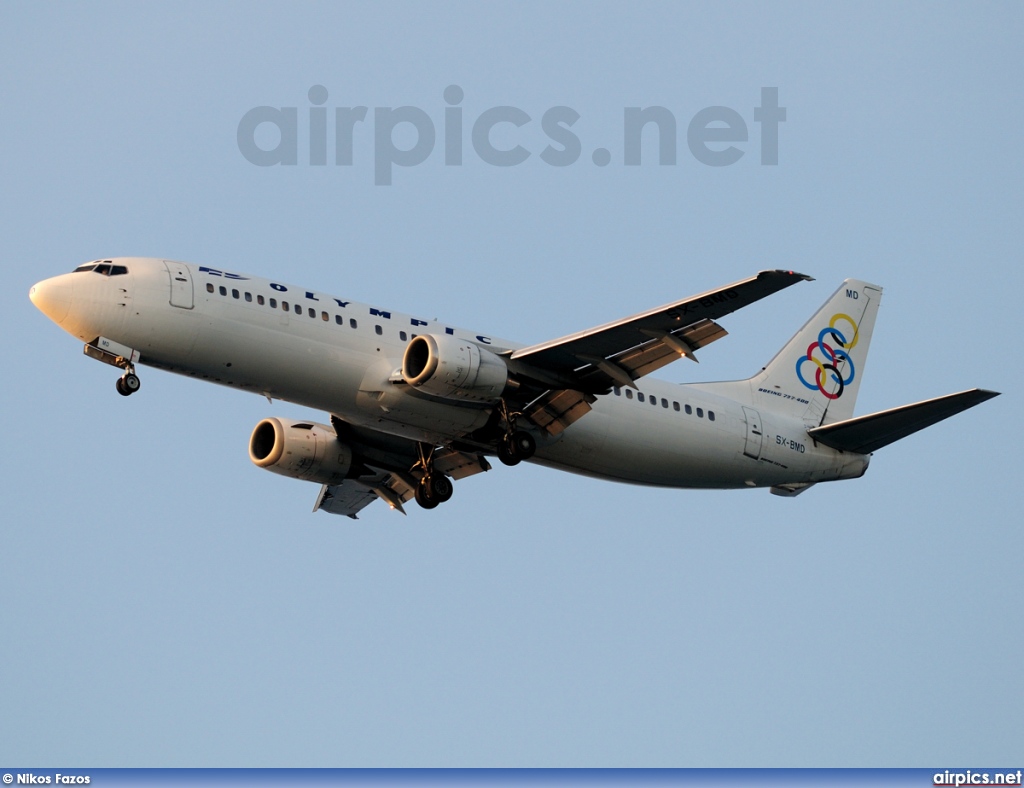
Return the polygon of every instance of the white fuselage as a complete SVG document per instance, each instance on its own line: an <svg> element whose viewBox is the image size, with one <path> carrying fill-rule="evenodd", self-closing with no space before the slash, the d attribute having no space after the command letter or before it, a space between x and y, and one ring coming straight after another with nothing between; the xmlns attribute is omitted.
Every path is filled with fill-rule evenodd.
<svg viewBox="0 0 1024 788"><path fill-rule="evenodd" d="M32 298L52 320L86 343L102 336L139 351L143 364L335 414L347 422L397 436L438 445L451 442L481 427L492 413L487 406L413 396L397 375L408 340L415 334L447 334L472 341L496 353L520 347L514 343L261 278L177 263L177 277L162 259L127 258L128 275L103 277L88 272L65 274L38 284ZM626 387L598 397L592 411L555 438L539 438L534 462L622 482L675 487L734 488L821 481L860 476L867 467L868 457L836 451L811 441L801 420L775 413L752 397L748 381L683 385L643 377L636 392Z"/></svg>

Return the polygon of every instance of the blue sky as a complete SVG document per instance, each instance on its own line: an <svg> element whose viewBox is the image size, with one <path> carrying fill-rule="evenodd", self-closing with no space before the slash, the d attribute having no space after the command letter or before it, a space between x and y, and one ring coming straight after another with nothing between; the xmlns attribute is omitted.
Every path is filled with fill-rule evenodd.
<svg viewBox="0 0 1024 788"><path fill-rule="evenodd" d="M0 762L110 766L937 766L1021 761L1024 707L1019 369L1012 349L1021 330L1023 12L1018 4L833 3L463 4L4 4L0 9L0 196L6 366L0 585ZM99 257L139 253L254 273L529 343L561 336L774 267L817 277L721 321L731 336L661 375L679 381L748 377L769 359L846 276L886 287L857 411L861 414L979 385L1004 396L877 453L863 480L820 486L791 501L756 492L664 491L610 484L524 465L464 480L444 509L401 516L375 505L357 521L310 514L316 487L262 472L246 460L248 433L263 416L317 413L143 368L140 395L119 398L113 370L83 357L79 344L33 308L26 295L34 282ZM374 185L374 110L418 106L437 128L437 143L422 165L394 168L391 186ZM297 108L297 165L255 167L238 150L237 125L254 106ZM309 165L309 89L324 86L327 109L368 106L368 120L354 129L352 166ZM695 114L712 105L735 110L750 132L736 164L711 168L689 153L685 130ZM659 166L654 136L644 136L641 166L623 165L623 110L662 105L677 119L677 164ZM470 125L496 106L519 107L531 122L494 129L494 146L530 150L523 164L497 168L473 152ZM575 109L581 157L565 168L544 163L541 118L553 106ZM787 119L779 125L778 166L762 166L756 110L764 87L776 87ZM444 90L462 88L464 165L444 165ZM401 148L416 143L406 126L394 135ZM607 167L592 163L597 147L611 151Z"/></svg>

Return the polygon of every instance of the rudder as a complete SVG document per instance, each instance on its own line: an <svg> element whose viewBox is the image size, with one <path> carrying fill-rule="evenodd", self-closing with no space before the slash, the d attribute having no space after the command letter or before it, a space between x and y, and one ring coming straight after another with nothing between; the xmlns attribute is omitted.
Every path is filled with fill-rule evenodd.
<svg viewBox="0 0 1024 788"><path fill-rule="evenodd" d="M882 292L882 287L849 278L840 287L764 368L750 380L753 395L767 410L800 415L807 424L816 426L852 418Z"/></svg>

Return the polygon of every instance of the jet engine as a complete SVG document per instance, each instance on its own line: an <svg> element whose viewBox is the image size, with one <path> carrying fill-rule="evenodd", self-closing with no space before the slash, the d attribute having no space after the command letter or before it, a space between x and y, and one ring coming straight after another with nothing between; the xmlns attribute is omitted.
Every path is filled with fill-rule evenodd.
<svg viewBox="0 0 1024 788"><path fill-rule="evenodd" d="M449 399L495 404L500 398L508 382L509 375L507 365L499 356L467 340L447 335L426 334L415 337L410 341L403 356L402 377L407 384L426 393Z"/></svg>
<svg viewBox="0 0 1024 788"><path fill-rule="evenodd" d="M272 472L294 478L326 484L338 484L348 477L353 467L353 452L348 445L339 441L334 430L326 425L271 417L259 422L252 433L249 444L249 456L253 463Z"/></svg>

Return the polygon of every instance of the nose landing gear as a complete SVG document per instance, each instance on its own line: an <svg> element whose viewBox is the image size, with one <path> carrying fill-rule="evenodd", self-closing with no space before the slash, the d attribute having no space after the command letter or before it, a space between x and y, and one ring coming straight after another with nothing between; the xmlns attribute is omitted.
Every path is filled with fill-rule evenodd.
<svg viewBox="0 0 1024 788"><path fill-rule="evenodd" d="M123 396L128 396L139 390L141 386L141 381L132 368L129 368L122 377L116 381L116 390Z"/></svg>
<svg viewBox="0 0 1024 788"><path fill-rule="evenodd" d="M105 337L98 337L91 342L85 344L84 353L89 357L124 370L124 374L116 381L116 389L121 396L128 396L139 390L141 384L139 378L135 372L135 364L141 357L139 351L116 342Z"/></svg>

